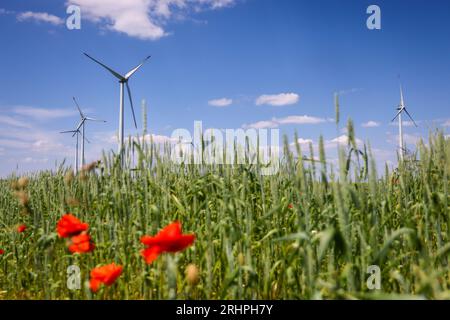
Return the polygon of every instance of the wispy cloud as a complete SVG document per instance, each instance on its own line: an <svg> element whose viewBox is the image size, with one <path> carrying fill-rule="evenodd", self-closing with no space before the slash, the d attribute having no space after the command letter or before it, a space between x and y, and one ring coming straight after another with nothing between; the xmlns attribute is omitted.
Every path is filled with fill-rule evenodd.
<svg viewBox="0 0 450 320"><path fill-rule="evenodd" d="M83 13L83 17L107 29L125 34L129 36L145 40L157 40L169 34L165 29L167 21L194 12L198 12L206 10L215 10L231 6L235 4L237 0L129 0L125 1L109 0L67 0L68 4L80 5Z"/></svg>
<svg viewBox="0 0 450 320"><path fill-rule="evenodd" d="M225 107L230 105L234 102L232 101L234 100L226 98L222 98L220 99L216 99L208 101L208 103L210 106L219 107Z"/></svg>
<svg viewBox="0 0 450 320"><path fill-rule="evenodd" d="M346 145L349 143L349 139L348 135L342 135L340 136L335 138L331 140L327 140L325 143L325 147L328 148L336 147L338 144L341 145ZM360 146L363 145L363 141L361 139L355 138L355 140L356 144Z"/></svg>
<svg viewBox="0 0 450 320"><path fill-rule="evenodd" d="M28 149L31 147L30 143L18 140L12 139L8 139L0 138L0 146L8 148L19 149Z"/></svg>
<svg viewBox="0 0 450 320"><path fill-rule="evenodd" d="M23 159L24 164L25 163L32 163L37 164L35 163L41 164L46 163L50 160L47 158L37 158L31 157L27 157Z"/></svg>
<svg viewBox="0 0 450 320"><path fill-rule="evenodd" d="M408 134L404 133L403 136L404 143L407 144L416 145L420 140L424 138L424 137L416 133L412 134ZM399 135L397 134L388 133L388 135L387 142L394 145L399 144Z"/></svg>
<svg viewBox="0 0 450 320"><path fill-rule="evenodd" d="M47 23L54 25L60 25L64 24L64 20L59 17L56 16L45 12L39 12L25 11L27 12L22 12L17 15L17 16L18 21L31 21Z"/></svg>
<svg viewBox="0 0 450 320"><path fill-rule="evenodd" d="M279 123L275 120L267 120L265 121L260 121L250 124L244 124L242 128L249 129L249 128L258 129L275 128L279 126Z"/></svg>
<svg viewBox="0 0 450 320"><path fill-rule="evenodd" d="M346 89L337 91L336 93L339 95L345 95L353 93L355 93L359 92L363 90L362 88L352 88L350 89Z"/></svg>
<svg viewBox="0 0 450 320"><path fill-rule="evenodd" d="M282 106L290 105L295 104L299 101L299 95L294 93L280 93L282 94L268 95L262 95L256 99L256 105L260 106L261 105Z"/></svg>
<svg viewBox="0 0 450 320"><path fill-rule="evenodd" d="M305 146L306 144L306 146L314 143L315 142L311 139L298 138L297 141L297 143L301 146ZM291 143L291 146L295 146L295 141Z"/></svg>
<svg viewBox="0 0 450 320"><path fill-rule="evenodd" d="M373 121L369 121L367 122L362 124L362 127L367 128L371 128L378 127L382 124L379 122Z"/></svg>
<svg viewBox="0 0 450 320"><path fill-rule="evenodd" d="M402 121L403 125L403 127L413 127L415 126L413 122L411 121ZM398 126L398 122L396 121L390 123L391 126ZM422 123L422 121L416 121L417 126L418 125Z"/></svg>
<svg viewBox="0 0 450 320"><path fill-rule="evenodd" d="M4 115L0 115L0 123L10 126L24 128L29 128L30 126L29 124L20 120L18 120L12 117Z"/></svg>
<svg viewBox="0 0 450 320"><path fill-rule="evenodd" d="M243 127L246 128L262 129L265 128L274 128L283 125L295 124L299 125L308 124L312 125L319 124L327 122L326 119L305 115L302 116L295 115L282 118L274 118L270 120L262 121L250 124L244 124Z"/></svg>
<svg viewBox="0 0 450 320"><path fill-rule="evenodd" d="M0 8L0 15L5 15L14 14L14 11L11 11L4 8Z"/></svg>
<svg viewBox="0 0 450 320"><path fill-rule="evenodd" d="M68 117L76 115L76 111L68 109L49 109L32 107L24 106L18 106L13 108L13 112L16 114L36 119L42 121L55 119Z"/></svg>

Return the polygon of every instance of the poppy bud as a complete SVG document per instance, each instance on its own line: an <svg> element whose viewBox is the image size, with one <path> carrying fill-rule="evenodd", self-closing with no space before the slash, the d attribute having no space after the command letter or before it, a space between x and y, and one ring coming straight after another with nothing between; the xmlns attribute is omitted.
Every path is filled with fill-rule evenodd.
<svg viewBox="0 0 450 320"><path fill-rule="evenodd" d="M199 281L199 271L196 265L192 264L190 264L186 267L186 271L185 271L187 283L192 286L195 286Z"/></svg>
<svg viewBox="0 0 450 320"><path fill-rule="evenodd" d="M25 207L29 204L29 198L27 194L23 191L18 191L17 193L16 191L16 196L20 204Z"/></svg>
<svg viewBox="0 0 450 320"><path fill-rule="evenodd" d="M18 186L22 189L27 187L29 183L29 179L26 177L21 177L18 181Z"/></svg>
<svg viewBox="0 0 450 320"><path fill-rule="evenodd" d="M242 266L245 264L245 258L243 254L241 253L240 252L237 258L239 265Z"/></svg>
<svg viewBox="0 0 450 320"><path fill-rule="evenodd" d="M74 173L72 171L68 171L65 176L64 178L64 182L67 184L69 184L73 181L74 177Z"/></svg>

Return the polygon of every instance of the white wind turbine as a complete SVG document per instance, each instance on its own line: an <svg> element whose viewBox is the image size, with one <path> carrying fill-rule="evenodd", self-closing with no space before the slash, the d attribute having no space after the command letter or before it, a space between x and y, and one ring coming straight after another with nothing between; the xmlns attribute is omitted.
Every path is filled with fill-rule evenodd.
<svg viewBox="0 0 450 320"><path fill-rule="evenodd" d="M393 119L392 122L394 122L398 117L399 129L399 143L400 155L400 159L403 160L405 152L404 142L403 137L403 128L402 113L405 112L407 116L411 119L412 123L417 127L416 123L411 116L405 106L403 92L402 86L400 83L400 104L397 108L398 111L396 115Z"/></svg>
<svg viewBox="0 0 450 320"><path fill-rule="evenodd" d="M84 53L86 56L106 69L119 80L120 86L120 102L119 125L119 136L118 153L120 157L120 161L122 168L124 163L123 155L124 147L124 87L126 86L129 98L135 127L137 128L137 124L136 120L130 88L128 82L129 78L152 56L148 56L137 66L124 75L122 75L90 56L86 53Z"/></svg>
<svg viewBox="0 0 450 320"><path fill-rule="evenodd" d="M79 145L79 137L81 134L80 130L78 128L77 130L73 130L63 131L59 133L70 133L74 134L71 136L75 136L76 134L76 141L75 158L75 173L78 173L79 165L79 151L78 153ZM85 137L84 139L89 143L89 140Z"/></svg>
<svg viewBox="0 0 450 320"><path fill-rule="evenodd" d="M105 123L107 121L95 119L94 118L86 117L79 106L75 97L73 97L73 100L79 112L81 120L77 127L73 136L76 134L80 133L80 127L81 129L81 134L82 138L81 143L81 169L85 164L85 140L87 141L85 134L85 125L86 121L92 121L101 122ZM77 140L78 142L78 137Z"/></svg>

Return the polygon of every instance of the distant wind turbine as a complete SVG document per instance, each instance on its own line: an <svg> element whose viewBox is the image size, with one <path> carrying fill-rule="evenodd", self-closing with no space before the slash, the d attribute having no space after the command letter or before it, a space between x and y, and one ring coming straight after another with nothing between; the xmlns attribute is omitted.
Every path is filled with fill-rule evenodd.
<svg viewBox="0 0 450 320"><path fill-rule="evenodd" d="M86 121L92 121L101 122L105 123L107 121L92 118L85 116L80 107L75 97L73 97L73 100L79 112L81 120L76 129L76 132L72 135L74 136L78 133L80 132L80 127L81 129L81 134L82 138L81 143L81 166L82 168L85 164L85 140L87 141L85 134L85 125Z"/></svg>
<svg viewBox="0 0 450 320"><path fill-rule="evenodd" d="M399 143L400 155L400 159L403 160L405 152L404 142L403 137L403 130L402 113L405 112L406 114L411 120L416 127L418 126L411 116L405 106L403 92L402 86L400 83L400 104L397 108L398 111L396 115L392 120L393 123L398 117L399 129Z"/></svg>
<svg viewBox="0 0 450 320"><path fill-rule="evenodd" d="M62 134L66 133L70 133L74 134L71 136L75 136L76 134L76 141L75 158L75 174L79 173L78 172L79 164L79 151L78 153L79 147L79 137L81 134L80 130L79 129L77 130L71 130L59 132ZM85 138L88 142L87 138Z"/></svg>
<svg viewBox="0 0 450 320"><path fill-rule="evenodd" d="M142 65L152 56L148 56L137 66L124 75L122 75L107 66L99 61L90 56L86 53L84 53L87 57L100 65L107 70L119 80L120 86L120 103L119 126L119 138L118 153L120 156L122 168L124 163L123 155L124 143L124 86L126 86L129 98L135 127L137 128L137 124L133 104L130 87L129 86L128 81L135 72L142 67Z"/></svg>

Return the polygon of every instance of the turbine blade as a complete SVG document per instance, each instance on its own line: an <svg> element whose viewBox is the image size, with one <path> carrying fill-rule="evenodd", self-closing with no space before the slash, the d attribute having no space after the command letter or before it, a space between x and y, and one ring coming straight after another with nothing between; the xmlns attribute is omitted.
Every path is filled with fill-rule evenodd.
<svg viewBox="0 0 450 320"><path fill-rule="evenodd" d="M73 101L74 101L79 112L82 119L84 118L84 115L80 108L78 103L77 102L76 98L74 97L73 96Z"/></svg>
<svg viewBox="0 0 450 320"><path fill-rule="evenodd" d="M91 121L102 122L106 123L106 121L104 120L95 119L95 118L86 117L85 119Z"/></svg>
<svg viewBox="0 0 450 320"><path fill-rule="evenodd" d="M91 142L87 139L89 138L85 137L84 138L86 141L87 142L90 144Z"/></svg>
<svg viewBox="0 0 450 320"><path fill-rule="evenodd" d="M137 129L137 125L134 109L132 99L131 92L128 82L126 82L126 85L127 89L130 102L133 118L135 126L136 130Z"/></svg>
<svg viewBox="0 0 450 320"><path fill-rule="evenodd" d="M129 79L138 69L142 67L142 65L152 56L147 56L139 65L131 70L126 74L124 78L127 79Z"/></svg>
<svg viewBox="0 0 450 320"><path fill-rule="evenodd" d="M404 109L400 109L396 115L392 120L391 122L394 122L401 113L403 110Z"/></svg>
<svg viewBox="0 0 450 320"><path fill-rule="evenodd" d="M418 127L418 126L412 117L409 113L405 107L404 110L415 126Z"/></svg>
<svg viewBox="0 0 450 320"><path fill-rule="evenodd" d="M83 120L81 120L76 129L76 131L80 131L79 130L84 123L86 119L85 117Z"/></svg>
<svg viewBox="0 0 450 320"><path fill-rule="evenodd" d="M404 98L402 85L400 83L400 94L401 102L401 106L404 107Z"/></svg>
<svg viewBox="0 0 450 320"><path fill-rule="evenodd" d="M74 132L72 136L73 137L76 135L80 134L80 131L78 130L74 130L76 131L72 131Z"/></svg>
<svg viewBox="0 0 450 320"><path fill-rule="evenodd" d="M104 64L102 63L90 56L86 53L83 54L85 55L92 60L100 65L106 69L111 73L117 78L120 80L124 80L124 77L115 71Z"/></svg>
<svg viewBox="0 0 450 320"><path fill-rule="evenodd" d="M74 130L70 130L66 131L62 131L60 132L61 134L66 133L75 133L78 131Z"/></svg>

